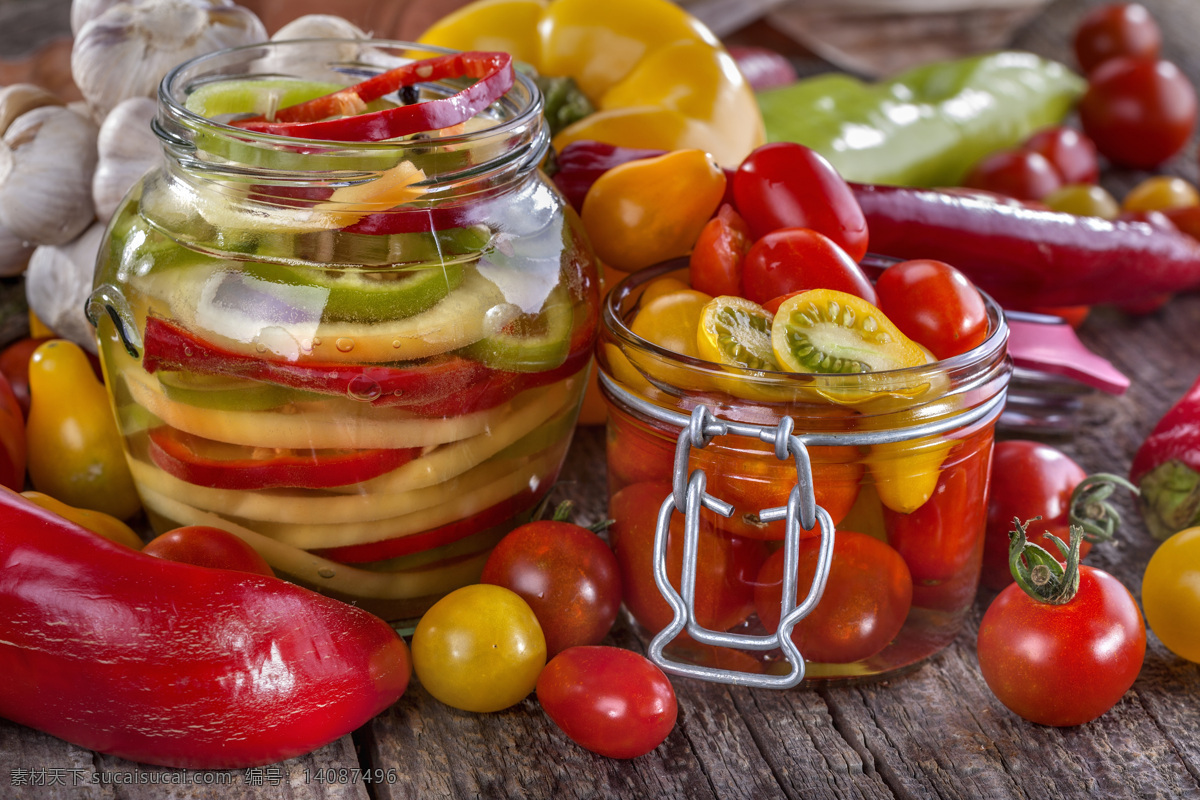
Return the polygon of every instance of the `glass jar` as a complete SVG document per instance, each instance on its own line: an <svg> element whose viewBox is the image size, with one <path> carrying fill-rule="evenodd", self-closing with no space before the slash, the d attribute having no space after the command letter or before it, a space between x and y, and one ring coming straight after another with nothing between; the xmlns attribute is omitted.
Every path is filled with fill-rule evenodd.
<svg viewBox="0 0 1200 800"><path fill-rule="evenodd" d="M657 634L649 650L666 669L695 677L764 686L791 686L802 680L859 679L888 675L920 663L954 640L974 599L980 574L993 434L1011 372L1003 312L988 298L990 331L984 343L964 354L921 367L864 374L802 374L740 370L685 356L656 346L630 330L644 290L658 278L686 278L686 262L675 261L633 275L616 285L604 303L597 356L609 417L607 439L610 536L621 566L627 608L647 634ZM684 511L703 500L691 531ZM667 535L656 543L656 528Z"/></svg>
<svg viewBox="0 0 1200 800"><path fill-rule="evenodd" d="M540 93L519 73L510 91L471 120L455 128L376 143L313 141L247 131L197 113L243 108L253 99L320 95L407 62L416 46L401 42L311 40L269 43L206 54L176 68L163 80L154 128L163 145L164 160L133 189L116 212L101 249L89 312L97 332L106 380L139 492L155 532L196 524L227 527L254 546L281 576L360 605L404 628L449 590L477 581L490 548L547 495L566 456L591 359L599 312L597 269L579 222L539 168L549 146ZM465 84L456 79L418 84L421 101L455 94Z"/></svg>

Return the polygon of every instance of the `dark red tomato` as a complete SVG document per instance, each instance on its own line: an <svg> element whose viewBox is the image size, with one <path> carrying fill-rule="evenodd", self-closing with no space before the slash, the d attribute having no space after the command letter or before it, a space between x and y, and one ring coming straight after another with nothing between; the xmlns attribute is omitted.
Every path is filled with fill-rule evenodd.
<svg viewBox="0 0 1200 800"><path fill-rule="evenodd" d="M1155 167L1178 153L1189 141L1197 116L1197 93L1186 75L1169 61L1131 58L1116 58L1105 62L1091 74L1087 88L1078 106L1079 118L1084 131L1094 142L1100 153L1118 166L1146 169Z"/></svg>
<svg viewBox="0 0 1200 800"><path fill-rule="evenodd" d="M652 569L657 515L661 504L671 491L671 485L664 480L629 485L611 498L608 515L615 521L609 529L610 540L620 568L625 606L638 622L653 634L660 631L673 620L673 612L658 590ZM698 545L695 608L696 618L701 626L714 630L726 630L745 621L754 610L754 580L766 555L766 544L756 540L718 535L702 525ZM682 514L674 513L672 519L667 548L667 573L672 585L679 592L682 570L684 535Z"/></svg>
<svg viewBox="0 0 1200 800"><path fill-rule="evenodd" d="M855 295L875 305L876 293L861 267L832 239L814 230L806 228L782 228L767 234L753 243L745 257L742 275L743 296L757 303L763 303L782 295L818 288L831 289Z"/></svg>
<svg viewBox="0 0 1200 800"><path fill-rule="evenodd" d="M0 353L0 373L7 379L24 415L28 415L30 401L29 384L29 364L33 351L50 338L32 338L26 337L7 346Z"/></svg>
<svg viewBox="0 0 1200 800"><path fill-rule="evenodd" d="M1029 523L1028 536L1030 541L1043 547L1057 557L1060 553L1057 546L1044 540L1043 533L1049 533L1069 543L1069 513L1072 492L1088 475L1073 459L1051 445L1028 440L1007 440L996 443L993 450L981 584L990 589L999 590L1012 583L1009 561L1010 532L1015 518L1025 522L1037 517L1042 519ZM1080 552L1082 558L1090 549L1090 542L1083 541Z"/></svg>
<svg viewBox="0 0 1200 800"><path fill-rule="evenodd" d="M865 534L840 530L836 532L832 564L824 594L814 610L794 627L791 636L805 660L826 663L849 663L870 657L888 645L900 630L911 606L913 586L909 571L901 555L886 543ZM777 631L781 618L782 581L785 552L779 548L764 563L755 586L755 606L762 623L771 632ZM797 603L802 602L815 575L820 538L807 538L799 543Z"/></svg>
<svg viewBox="0 0 1200 800"><path fill-rule="evenodd" d="M811 228L832 239L857 263L867 253L868 231L865 217L848 185L824 157L803 145L780 142L760 146L745 159L733 175L732 188L737 209L746 221L755 239L781 228Z"/></svg>
<svg viewBox="0 0 1200 800"><path fill-rule="evenodd" d="M505 536L494 549L485 563L480 582L502 586L521 596L534 612L545 636L548 659L571 646L598 644L611 629L620 607L622 594L619 567L612 551L602 539L590 530L564 521L542 520L522 525Z"/></svg>
<svg viewBox="0 0 1200 800"><path fill-rule="evenodd" d="M893 264L882 272L875 286L880 310L907 336L927 348L940 360L966 352L982 343L988 334L988 317L983 298L975 285L962 273L950 265L936 260L918 259Z"/></svg>
<svg viewBox="0 0 1200 800"><path fill-rule="evenodd" d="M21 492L25 489L27 446L24 418L21 407L16 396L5 377L0 373L0 486L6 487L16 492Z"/></svg>
<svg viewBox="0 0 1200 800"><path fill-rule="evenodd" d="M1013 149L994 152L977 162L968 173L963 182L965 187L992 192L1020 200L1039 201L1063 186L1063 180L1058 171L1044 155L1031 150Z"/></svg>
<svg viewBox="0 0 1200 800"><path fill-rule="evenodd" d="M929 500L908 515L884 507L883 514L889 544L900 554L909 568L913 581L919 584L932 584L952 580L969 565L982 544L986 522L986 510L981 501L986 491L986 459L972 458L954 465L943 471Z"/></svg>
<svg viewBox="0 0 1200 800"><path fill-rule="evenodd" d="M610 758L630 759L649 753L665 740L674 728L678 712L676 696L669 680L659 668L640 654L616 647L582 646L567 649L549 661L539 675L536 686L537 697L544 711L571 740L588 750Z"/></svg>
<svg viewBox="0 0 1200 800"><path fill-rule="evenodd" d="M211 568L228 569L270 576L275 574L263 557L241 538L221 528L197 525L177 528L157 536L143 547L141 552L167 560Z"/></svg>
<svg viewBox="0 0 1200 800"><path fill-rule="evenodd" d="M1096 146L1088 137L1073 128L1065 126L1057 126L1040 130L1029 137L1023 145L1022 149L1038 153L1047 159L1060 177L1062 185L1095 184L1099 179L1099 161Z"/></svg>
<svg viewBox="0 0 1200 800"><path fill-rule="evenodd" d="M741 286L742 264L751 241L749 230L745 222L731 205L723 204L716 215L703 228L693 248L689 262L689 275L692 288L715 297L724 295L738 296L742 294Z"/></svg>
<svg viewBox="0 0 1200 800"><path fill-rule="evenodd" d="M1179 208L1165 209L1161 211L1177 229L1195 239L1200 240L1200 205L1194 205Z"/></svg>
<svg viewBox="0 0 1200 800"><path fill-rule="evenodd" d="M1084 16L1077 27L1073 41L1074 54L1083 72L1090 73L1102 63L1116 57L1128 56L1153 59L1158 57L1161 45L1161 30L1145 6L1135 3L1113 3L1095 8Z"/></svg>
<svg viewBox="0 0 1200 800"><path fill-rule="evenodd" d="M980 670L990 689L1007 708L1028 721L1051 726L1075 726L1096 718L1113 706L1129 690L1143 665L1146 641L1145 626L1137 604L1126 588L1113 575L1081 565L1078 594L1064 605L1054 605L1033 599L1014 583L996 596L981 621L976 645Z"/></svg>

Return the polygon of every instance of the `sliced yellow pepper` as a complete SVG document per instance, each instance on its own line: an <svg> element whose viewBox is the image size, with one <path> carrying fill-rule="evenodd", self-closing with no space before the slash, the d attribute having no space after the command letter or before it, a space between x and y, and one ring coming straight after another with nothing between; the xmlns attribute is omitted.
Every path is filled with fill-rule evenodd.
<svg viewBox="0 0 1200 800"><path fill-rule="evenodd" d="M558 149L576 140L597 140L624 147L705 150L724 166L736 167L749 152L765 141L764 127L755 96L734 61L707 27L669 0L478 0L441 19L421 36L419 42L463 50L504 50L548 76L570 76L598 111L562 130L553 141Z"/></svg>

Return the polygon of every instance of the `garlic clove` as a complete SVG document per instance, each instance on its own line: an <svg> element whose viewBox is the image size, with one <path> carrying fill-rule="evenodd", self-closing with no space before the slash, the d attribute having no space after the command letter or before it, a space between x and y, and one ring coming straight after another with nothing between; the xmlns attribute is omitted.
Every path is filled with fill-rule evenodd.
<svg viewBox="0 0 1200 800"><path fill-rule="evenodd" d="M0 224L0 278L14 277L23 273L35 248L34 245L13 234L5 225Z"/></svg>
<svg viewBox="0 0 1200 800"><path fill-rule="evenodd" d="M92 353L97 351L95 331L86 317L86 304L91 293L96 261L106 226L96 222L79 237L63 246L39 246L33 251L25 277L26 297L30 310L60 337L71 340Z"/></svg>
<svg viewBox="0 0 1200 800"><path fill-rule="evenodd" d="M0 223L21 240L37 245L64 245L85 230L95 219L91 185L97 158L98 127L89 119L63 106L43 106L21 115L6 130L0 143Z"/></svg>
<svg viewBox="0 0 1200 800"><path fill-rule="evenodd" d="M108 115L100 126L97 144L98 160L92 181L92 194L97 217L105 223L109 220L127 193L148 170L160 162L162 149L150 125L157 111L156 101L145 97L134 97L122 101Z"/></svg>
<svg viewBox="0 0 1200 800"><path fill-rule="evenodd" d="M353 40L365 40L371 37L356 25L341 17L327 14L310 14L299 17L284 25L272 35L271 41L293 40L315 38L329 38ZM305 65L312 60L298 49L286 52L274 52L269 56L259 61L257 68L264 72L277 72L283 74L303 74ZM335 59L343 61L354 61L360 57L361 47L351 40L337 48Z"/></svg>
<svg viewBox="0 0 1200 800"><path fill-rule="evenodd" d="M0 135L21 115L36 108L52 105L59 106L64 105L63 100L53 93L37 85L26 83L18 83L3 87L0 91Z"/></svg>
<svg viewBox="0 0 1200 800"><path fill-rule="evenodd" d="M71 56L72 76L96 120L101 121L121 100L138 96L153 97L165 73L188 58L232 46L259 43L268 39L263 24L253 12L241 6L212 4L204 0L138 0L114 4L82 25L74 41Z"/></svg>

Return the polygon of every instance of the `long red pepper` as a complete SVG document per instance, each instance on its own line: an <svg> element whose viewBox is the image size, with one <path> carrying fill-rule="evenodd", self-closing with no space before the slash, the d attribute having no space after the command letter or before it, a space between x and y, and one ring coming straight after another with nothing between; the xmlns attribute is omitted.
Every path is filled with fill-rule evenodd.
<svg viewBox="0 0 1200 800"><path fill-rule="evenodd" d="M1131 465L1130 480L1140 488L1139 506L1150 533L1157 539L1164 539L1181 530L1200 524L1200 377L1188 390L1163 416L1137 450Z"/></svg>
<svg viewBox="0 0 1200 800"><path fill-rule="evenodd" d="M362 610L276 578L165 560L110 542L12 492L0 490L0 716L92 750L140 762L188 769L231 769L273 763L310 752L354 730L395 702L409 685L410 661L407 646L385 622Z"/></svg>
<svg viewBox="0 0 1200 800"><path fill-rule="evenodd" d="M1200 242L1184 233L1141 222L1113 221L1041 210L954 192L856 184L851 186L868 222L871 252L901 258L932 258L952 264L1008 309L1135 302L1162 294L1200 287Z"/></svg>

